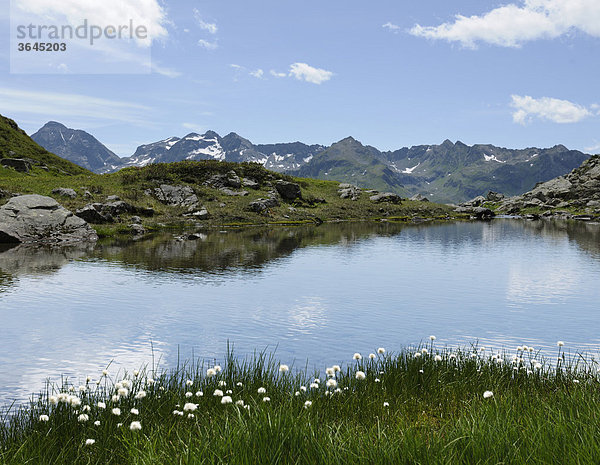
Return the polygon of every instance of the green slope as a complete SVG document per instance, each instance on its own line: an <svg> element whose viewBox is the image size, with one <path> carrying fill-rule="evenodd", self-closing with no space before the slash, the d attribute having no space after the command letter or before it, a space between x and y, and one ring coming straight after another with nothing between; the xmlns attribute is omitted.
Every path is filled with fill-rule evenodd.
<svg viewBox="0 0 600 465"><path fill-rule="evenodd" d="M36 143L22 130L18 126L13 120L0 115L0 158L24 158L32 160L34 164L45 165L52 174L66 174L73 175L90 173L89 171L53 154L43 148ZM7 170L7 168L2 168L2 170ZM2 171L0 171L0 176L2 175Z"/></svg>

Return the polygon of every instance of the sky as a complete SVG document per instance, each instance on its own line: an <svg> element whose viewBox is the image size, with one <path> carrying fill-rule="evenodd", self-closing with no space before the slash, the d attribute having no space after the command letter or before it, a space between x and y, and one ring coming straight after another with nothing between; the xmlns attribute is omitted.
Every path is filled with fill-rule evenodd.
<svg viewBox="0 0 600 465"><path fill-rule="evenodd" d="M600 59L600 2L596 0L475 0L365 1L183 0L14 0L0 0L4 4L0 14L0 113L13 119L30 135L50 119L89 132L120 156L131 156L137 146L170 137L214 130L223 136L233 131L255 143L301 142L328 145L349 136L385 151L419 144L437 144L447 139L471 144L488 143L509 148L565 146L591 153L600 153ZM146 36L132 39L121 49L108 42L87 48L68 45L70 54L57 52L18 52L15 27L32 19L50 24L79 24L82 18L103 26L134 20L146 28Z"/></svg>

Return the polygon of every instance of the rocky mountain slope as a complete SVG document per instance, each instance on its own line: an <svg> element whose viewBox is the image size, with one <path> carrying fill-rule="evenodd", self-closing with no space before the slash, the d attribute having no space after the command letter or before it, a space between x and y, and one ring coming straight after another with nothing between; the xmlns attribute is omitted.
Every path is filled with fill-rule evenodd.
<svg viewBox="0 0 600 465"><path fill-rule="evenodd" d="M122 164L120 157L111 151L90 134L82 130L76 130L69 128L58 122L51 121L47 123L30 137L37 143L49 151L80 166L92 171L97 171L111 165L118 166Z"/></svg>
<svg viewBox="0 0 600 465"><path fill-rule="evenodd" d="M511 214L531 212L538 212L546 216L582 216L591 215L596 216L600 215L600 154L588 159L578 168L567 174L537 185L531 190L522 195L505 199L498 205L498 211Z"/></svg>
<svg viewBox="0 0 600 465"><path fill-rule="evenodd" d="M421 194L437 202L461 202L491 190L511 196L521 194L534 187L536 183L543 182L567 173L581 164L589 155L559 145L547 149L531 148L516 150L481 144L469 146L459 141L453 143L448 140L439 145L426 145L407 147L393 151L382 152L373 147L364 145L350 136L328 147L300 143L257 145L233 132L223 137L212 130L203 134L191 133L182 138L172 137L138 147L130 158L103 158L104 165L93 170L100 173L112 172L125 167L189 160L210 160L259 163L267 169L293 175L345 182L359 186L394 192L406 196ZM66 158L77 162L74 151L64 150ZM61 144L63 137L55 137ZM70 140L66 137L65 143L69 146Z"/></svg>

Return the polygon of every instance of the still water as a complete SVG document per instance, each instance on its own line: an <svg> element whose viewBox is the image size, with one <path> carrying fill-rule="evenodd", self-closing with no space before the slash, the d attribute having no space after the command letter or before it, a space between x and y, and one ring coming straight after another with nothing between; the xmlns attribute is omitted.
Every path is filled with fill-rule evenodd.
<svg viewBox="0 0 600 465"><path fill-rule="evenodd" d="M154 358L164 368L174 367L179 359L223 360L229 340L240 358L259 350L275 351L277 359L301 369L348 362L356 351L366 354L382 346L393 352L436 335L438 346L467 346L471 343L509 350L520 344L532 345L552 356L557 340L565 340L567 350L596 352L600 345L600 224L556 223L499 219L489 223L451 223L428 225L346 224L311 227L217 231L202 234L199 240L176 240L171 234L137 242L108 242L82 248L52 249L21 247L0 249L0 408L40 390L46 379L60 380L61 375L69 376L75 383L89 375L94 379L111 362L111 371L137 369Z"/></svg>

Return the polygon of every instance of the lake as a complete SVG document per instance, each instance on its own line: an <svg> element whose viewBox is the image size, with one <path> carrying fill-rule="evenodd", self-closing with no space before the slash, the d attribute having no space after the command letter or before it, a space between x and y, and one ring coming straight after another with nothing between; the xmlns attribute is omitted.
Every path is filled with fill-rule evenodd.
<svg viewBox="0 0 600 465"><path fill-rule="evenodd" d="M354 351L365 355L381 346L392 352L435 336L438 348L474 345L510 350L521 344L532 345L550 357L556 354L556 340L565 340L567 350L596 352L600 344L599 303L600 291L600 224L497 219L491 222L465 222L412 225L386 223L326 224L319 227L259 228L203 232L197 240L180 240L167 233L142 241L109 241L90 246L53 249L24 247L0 248L0 406L23 401L43 387L45 379L60 381L62 374L79 383L89 375L95 380L109 362L111 374L123 369L132 371L153 360L165 368L174 367L179 359L223 360L229 340L237 356L245 357L257 350L276 351L276 358L298 369L350 362Z"/></svg>

